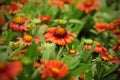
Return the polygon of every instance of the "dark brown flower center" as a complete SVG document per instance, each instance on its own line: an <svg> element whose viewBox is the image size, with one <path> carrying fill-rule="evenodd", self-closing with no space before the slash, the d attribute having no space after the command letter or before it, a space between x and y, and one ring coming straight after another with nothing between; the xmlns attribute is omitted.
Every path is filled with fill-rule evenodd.
<svg viewBox="0 0 120 80"><path fill-rule="evenodd" d="M60 38L64 38L67 34L67 32L63 27L62 29L59 25L56 29L54 34L56 34L54 35Z"/></svg>
<svg viewBox="0 0 120 80"><path fill-rule="evenodd" d="M18 24L24 24L25 22L25 18L22 16L15 16L12 21L13 23Z"/></svg>
<svg viewBox="0 0 120 80"><path fill-rule="evenodd" d="M87 6L89 6L93 5L94 1L95 0L88 0L83 3Z"/></svg>

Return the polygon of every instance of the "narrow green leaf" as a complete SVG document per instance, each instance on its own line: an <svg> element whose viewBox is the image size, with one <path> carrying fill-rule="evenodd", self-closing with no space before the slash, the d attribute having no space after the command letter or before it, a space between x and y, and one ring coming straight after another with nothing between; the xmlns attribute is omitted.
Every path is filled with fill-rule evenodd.
<svg viewBox="0 0 120 80"><path fill-rule="evenodd" d="M87 70L93 65L91 64L84 64L86 65L82 65L82 66L77 68L73 71L71 72L72 76L76 76L74 77L78 76Z"/></svg>
<svg viewBox="0 0 120 80"><path fill-rule="evenodd" d="M47 26L45 26L41 27L38 31L37 30L36 37L41 36L43 35L45 31Z"/></svg>
<svg viewBox="0 0 120 80"><path fill-rule="evenodd" d="M102 78L108 75L114 71L119 67L119 64L115 64L117 65L112 65L109 69L109 70L104 71L104 73L102 77Z"/></svg>
<svg viewBox="0 0 120 80"><path fill-rule="evenodd" d="M87 52L84 58L84 61L87 62L92 54L92 52L93 52L95 47L97 46L94 44L91 49L91 50Z"/></svg>
<svg viewBox="0 0 120 80"><path fill-rule="evenodd" d="M91 70L87 72L85 80L92 80L93 78L92 71Z"/></svg>

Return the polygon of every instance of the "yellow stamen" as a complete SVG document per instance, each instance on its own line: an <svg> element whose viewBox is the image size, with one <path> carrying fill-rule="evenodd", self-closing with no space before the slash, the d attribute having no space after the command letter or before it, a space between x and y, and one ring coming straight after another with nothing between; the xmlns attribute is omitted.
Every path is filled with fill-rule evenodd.
<svg viewBox="0 0 120 80"><path fill-rule="evenodd" d="M27 42L33 41L32 40L32 36L25 34L23 36L23 40Z"/></svg>
<svg viewBox="0 0 120 80"><path fill-rule="evenodd" d="M5 67L5 63L4 62L0 62L0 69L3 69Z"/></svg>
<svg viewBox="0 0 120 80"><path fill-rule="evenodd" d="M104 61L108 61L109 60L108 57L103 56L100 58Z"/></svg>
<svg viewBox="0 0 120 80"><path fill-rule="evenodd" d="M113 56L112 55L108 55L109 59L113 59Z"/></svg>
<svg viewBox="0 0 120 80"><path fill-rule="evenodd" d="M26 29L29 30L32 28L32 24L27 24Z"/></svg>
<svg viewBox="0 0 120 80"><path fill-rule="evenodd" d="M76 54L76 50L71 50L73 49L69 50L69 54Z"/></svg>
<svg viewBox="0 0 120 80"><path fill-rule="evenodd" d="M65 37L67 35L67 31L63 28L62 28L59 26L58 26L55 31L55 35L58 37Z"/></svg>
<svg viewBox="0 0 120 80"><path fill-rule="evenodd" d="M51 68L52 71L56 73L59 73L61 71L59 69L55 68Z"/></svg>
<svg viewBox="0 0 120 80"><path fill-rule="evenodd" d="M25 20L23 16L15 16L12 21L17 24L24 24Z"/></svg>
<svg viewBox="0 0 120 80"><path fill-rule="evenodd" d="M46 20L48 19L45 17L43 17L44 22Z"/></svg>

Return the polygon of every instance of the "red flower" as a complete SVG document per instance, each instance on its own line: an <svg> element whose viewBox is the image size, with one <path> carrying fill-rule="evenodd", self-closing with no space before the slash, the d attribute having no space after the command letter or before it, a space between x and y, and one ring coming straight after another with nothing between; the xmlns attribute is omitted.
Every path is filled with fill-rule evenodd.
<svg viewBox="0 0 120 80"><path fill-rule="evenodd" d="M22 3L25 3L29 1L27 0L18 0Z"/></svg>
<svg viewBox="0 0 120 80"><path fill-rule="evenodd" d="M51 6L55 5L59 7L60 8L64 8L64 2L60 0L48 0L48 2Z"/></svg>
<svg viewBox="0 0 120 80"><path fill-rule="evenodd" d="M68 72L68 68L67 65L60 61L50 60L51 61L47 61L42 64L44 64L43 69L42 69L39 71L42 76L43 79L49 76L53 79L51 80L55 80L55 78L60 78L60 79L65 77L66 76Z"/></svg>
<svg viewBox="0 0 120 80"><path fill-rule="evenodd" d="M94 27L97 31L102 32L108 29L110 26L108 23L103 23L97 22L94 26Z"/></svg>
<svg viewBox="0 0 120 80"><path fill-rule="evenodd" d="M46 15L42 15L37 17L42 21L48 22L51 21L51 17Z"/></svg>
<svg viewBox="0 0 120 80"><path fill-rule="evenodd" d="M0 80L10 80L19 75L20 72L22 71L23 67L21 62L19 61L15 61L8 63L0 62Z"/></svg>
<svg viewBox="0 0 120 80"><path fill-rule="evenodd" d="M0 16L0 27L4 25L5 21L4 17L1 15Z"/></svg>
<svg viewBox="0 0 120 80"><path fill-rule="evenodd" d="M63 2L69 4L73 4L75 2L72 0L62 0Z"/></svg>
<svg viewBox="0 0 120 80"><path fill-rule="evenodd" d="M25 32L26 31L26 27L28 22L28 19L22 16L16 16L8 23L8 27L14 31L21 32Z"/></svg>
<svg viewBox="0 0 120 80"><path fill-rule="evenodd" d="M41 51L41 47L39 45L37 49L39 52Z"/></svg>
<svg viewBox="0 0 120 80"><path fill-rule="evenodd" d="M109 54L106 48L102 47L104 46L97 45L94 50L95 53L102 53L102 55L107 56ZM92 47L92 45L85 45L84 48L86 50L90 50Z"/></svg>
<svg viewBox="0 0 120 80"><path fill-rule="evenodd" d="M114 23L116 26L120 26L120 17L118 20L117 18L114 22Z"/></svg>
<svg viewBox="0 0 120 80"><path fill-rule="evenodd" d="M45 40L51 42L55 43L59 45L64 46L67 44L71 43L74 39L73 40L73 36L76 36L74 34L70 34L65 30L67 29L62 28L59 26L57 27L49 28L46 32L46 34L44 36Z"/></svg>
<svg viewBox="0 0 120 80"><path fill-rule="evenodd" d="M2 9L6 11L9 11L9 13L14 14L18 12L18 10L19 12L22 7L23 6L19 3L15 3L17 2L12 1L10 5L4 6L2 6Z"/></svg>
<svg viewBox="0 0 120 80"><path fill-rule="evenodd" d="M120 37L117 41L116 45L113 47L113 50L116 50L120 51Z"/></svg>
<svg viewBox="0 0 120 80"><path fill-rule="evenodd" d="M120 59L116 58L118 57L113 56L110 54L106 56L101 56L101 58L100 56L101 60L106 61L110 61L116 64L119 63L120 63Z"/></svg>
<svg viewBox="0 0 120 80"><path fill-rule="evenodd" d="M98 5L99 1L100 0L84 0L83 2L79 2L78 4L78 8L80 11L84 11L85 13L89 13L94 10L98 10L99 8L99 3Z"/></svg>
<svg viewBox="0 0 120 80"><path fill-rule="evenodd" d="M111 31L114 33L119 39L120 37L120 29L115 29Z"/></svg>

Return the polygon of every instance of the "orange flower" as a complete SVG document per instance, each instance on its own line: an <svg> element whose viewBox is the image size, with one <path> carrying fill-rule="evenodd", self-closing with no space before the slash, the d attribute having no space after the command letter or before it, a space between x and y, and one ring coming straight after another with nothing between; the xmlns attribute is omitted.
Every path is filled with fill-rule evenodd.
<svg viewBox="0 0 120 80"><path fill-rule="evenodd" d="M42 69L39 71L42 76L43 79L49 76L53 79L51 80L55 80L55 78L60 78L60 79L65 77L66 76L68 72L68 68L67 65L60 61L51 60L49 61L44 62L44 65L43 69Z"/></svg>
<svg viewBox="0 0 120 80"><path fill-rule="evenodd" d="M70 34L65 30L67 29L62 28L59 26L57 27L49 28L46 32L46 34L44 36L45 40L48 41L55 43L59 45L64 46L67 44L71 43L74 39L73 40L73 36L76 36L74 34Z"/></svg>
<svg viewBox="0 0 120 80"><path fill-rule="evenodd" d="M26 46L27 44L28 46L31 45L33 38L32 36L25 33L23 36L23 40Z"/></svg>
<svg viewBox="0 0 120 80"><path fill-rule="evenodd" d="M46 15L42 15L37 17L42 21L49 22L51 19L51 17Z"/></svg>
<svg viewBox="0 0 120 80"><path fill-rule="evenodd" d="M84 0L83 2L79 2L78 4L78 8L80 11L84 11L85 13L89 13L94 10L98 10L99 8L99 3L98 5L99 1L100 0Z"/></svg>
<svg viewBox="0 0 120 80"><path fill-rule="evenodd" d="M23 38L17 38L19 42L21 39L27 47L28 46L32 44L32 40L33 41L37 44L39 41L40 43L40 37L34 38L30 35L29 35L26 33L24 33L23 36Z"/></svg>
<svg viewBox="0 0 120 80"><path fill-rule="evenodd" d="M4 25L5 21L4 17L1 15L0 16L0 27Z"/></svg>
<svg viewBox="0 0 120 80"><path fill-rule="evenodd" d="M24 58L25 56L25 54L20 54L16 53L18 54L14 54L12 57L13 60L18 60L20 57Z"/></svg>
<svg viewBox="0 0 120 80"><path fill-rule="evenodd" d="M39 53L41 51L41 47L39 45L37 49L38 51Z"/></svg>
<svg viewBox="0 0 120 80"><path fill-rule="evenodd" d="M8 23L8 27L14 31L21 32L25 32L26 30L26 24L28 23L28 19L24 18L26 17L20 16L16 16Z"/></svg>
<svg viewBox="0 0 120 80"><path fill-rule="evenodd" d="M3 45L5 43L6 39L7 38L2 38L1 36L0 41L0 45Z"/></svg>
<svg viewBox="0 0 120 80"><path fill-rule="evenodd" d="M79 80L84 80L86 76L86 74L84 73L79 76Z"/></svg>
<svg viewBox="0 0 120 80"><path fill-rule="evenodd" d="M41 56L37 62L34 62L34 67L37 67L35 68L39 67L43 67L43 64L41 63L44 63L43 58L42 60Z"/></svg>
<svg viewBox="0 0 120 80"><path fill-rule="evenodd" d="M27 51L26 47L25 49L22 49L21 51L22 53L26 53Z"/></svg>
<svg viewBox="0 0 120 80"><path fill-rule="evenodd" d="M12 1L10 5L4 6L2 6L2 9L6 11L9 11L9 13L14 14L18 12L18 10L19 12L22 7L23 6L19 3L15 3L17 2Z"/></svg>
<svg viewBox="0 0 120 80"><path fill-rule="evenodd" d="M94 27L97 31L102 32L108 29L110 26L108 23L103 23L97 22L94 26Z"/></svg>
<svg viewBox="0 0 120 80"><path fill-rule="evenodd" d="M22 71L23 67L21 62L19 61L15 61L8 63L0 62L0 80L10 80L19 75L20 72Z"/></svg>
<svg viewBox="0 0 120 80"><path fill-rule="evenodd" d="M60 8L64 8L64 2L60 0L48 0L48 2L51 6L55 5L59 7Z"/></svg>

